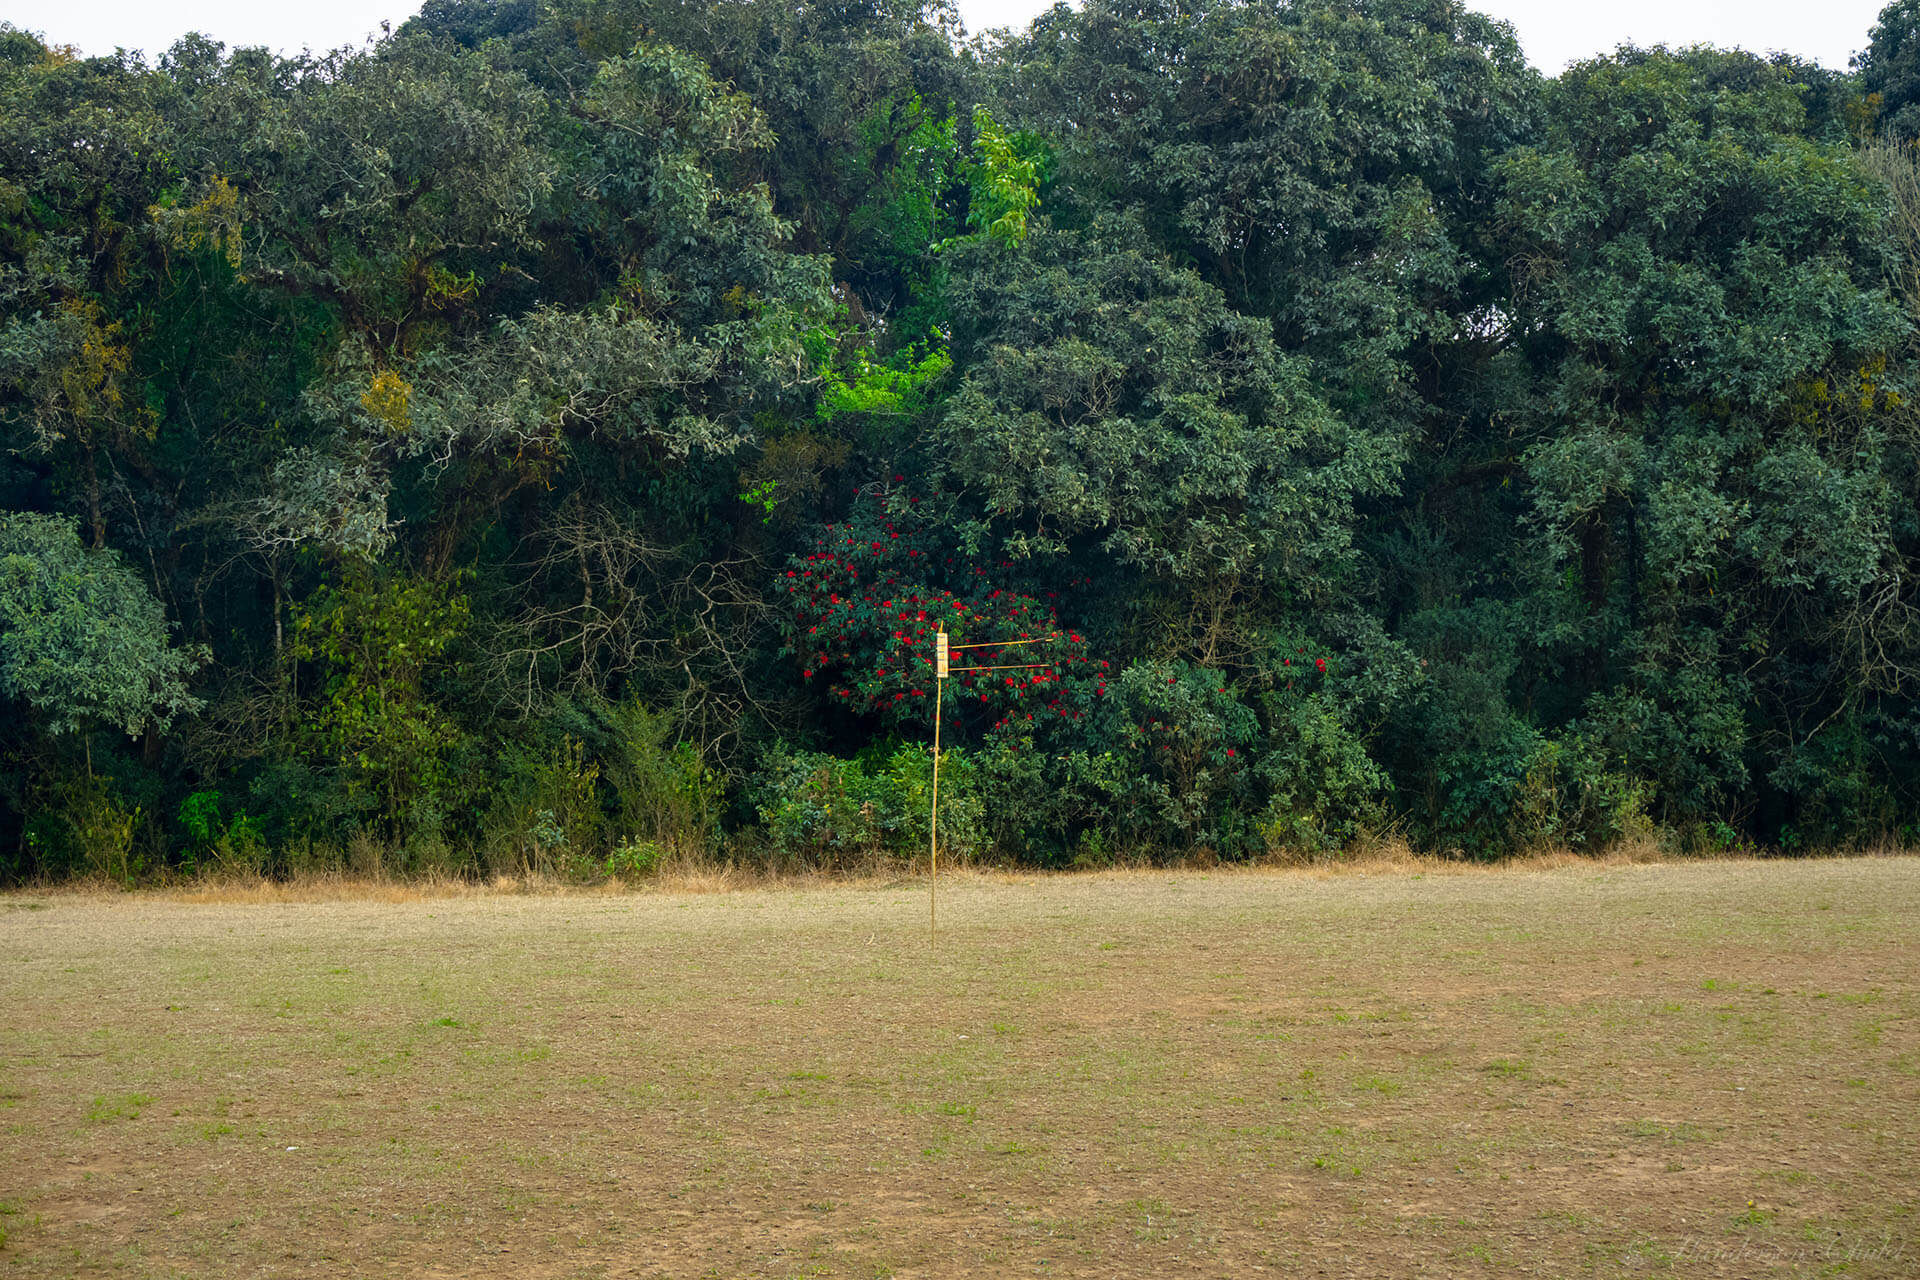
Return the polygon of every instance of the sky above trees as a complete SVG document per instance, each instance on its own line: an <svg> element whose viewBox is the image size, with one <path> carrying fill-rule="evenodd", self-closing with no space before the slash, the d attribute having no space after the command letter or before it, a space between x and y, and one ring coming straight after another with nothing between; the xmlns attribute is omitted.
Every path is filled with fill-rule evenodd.
<svg viewBox="0 0 1920 1280"><path fill-rule="evenodd" d="M1773 0L1616 0L1604 5L1572 5L1559 0L1479 0L1470 7L1513 23L1530 63L1552 74L1569 62L1626 44L1682 46L1701 42L1759 52L1786 49L1837 70L1864 45L1881 0L1842 0L1817 6ZM305 46L321 49L361 41L387 20L397 26L419 9L407 0L339 0L323 7L262 5L253 0L208 0L189 9L127 0L72 0L55 8L35 0L2 0L0 18L91 54L107 52L119 45L159 52L192 25L230 46L260 44L288 53ZM1048 6L1048 0L960 0L959 8L970 30L1022 25Z"/></svg>

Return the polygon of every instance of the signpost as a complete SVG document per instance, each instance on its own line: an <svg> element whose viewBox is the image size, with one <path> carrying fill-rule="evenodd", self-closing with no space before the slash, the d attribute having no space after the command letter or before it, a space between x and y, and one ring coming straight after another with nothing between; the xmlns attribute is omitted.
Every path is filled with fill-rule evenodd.
<svg viewBox="0 0 1920 1280"><path fill-rule="evenodd" d="M935 645L936 689L932 761L929 880L929 937L931 946L937 942L936 899L938 852L938 787L942 696L945 682L951 674L1004 670L1052 667L1052 663L1003 664L960 667L950 667L950 654L964 650L977 649L996 649L1057 639L1062 633L1057 631L1041 637L963 645L952 645L942 623L937 632Z"/></svg>

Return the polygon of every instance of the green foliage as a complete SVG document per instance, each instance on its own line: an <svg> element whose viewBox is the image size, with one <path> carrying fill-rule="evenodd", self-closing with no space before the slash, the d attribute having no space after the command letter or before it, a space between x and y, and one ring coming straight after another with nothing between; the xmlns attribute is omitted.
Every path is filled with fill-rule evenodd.
<svg viewBox="0 0 1920 1280"><path fill-rule="evenodd" d="M139 843L143 815L139 806L126 804L107 780L78 774L60 780L25 827L24 840L36 869L44 876L73 876L103 878L131 888L151 867Z"/></svg>
<svg viewBox="0 0 1920 1280"><path fill-rule="evenodd" d="M340 870L337 856L353 836L371 823L376 799L363 788L351 788L349 771L320 760L319 765L299 757L272 760L251 777L245 797L249 823L256 825L264 842L275 852L265 870L294 872Z"/></svg>
<svg viewBox="0 0 1920 1280"><path fill-rule="evenodd" d="M216 791L195 791L181 802L177 818L188 840L179 861L181 869L189 873L205 868L259 874L268 870L269 850L261 824L240 809L229 821L223 817L221 794Z"/></svg>
<svg viewBox="0 0 1920 1280"><path fill-rule="evenodd" d="M596 769L581 759L578 744L569 740L548 754L521 749L504 752L492 765L498 787L482 818L483 864L493 874L546 876L574 874L593 867L599 855L600 814L595 793Z"/></svg>
<svg viewBox="0 0 1920 1280"><path fill-rule="evenodd" d="M1316 854L1339 849L1364 830L1385 825L1384 799L1391 786L1385 771L1368 753L1366 741L1327 694L1279 689L1265 696L1265 748L1258 758L1257 777L1268 798L1259 825L1267 849L1302 854Z"/></svg>
<svg viewBox="0 0 1920 1280"><path fill-rule="evenodd" d="M533 213L556 182L556 156L541 136L554 108L522 75L483 54L450 49L416 37L397 37L364 52L341 50L277 65L246 50L221 59L219 47L189 40L169 52L170 70L185 134L174 156L190 186L230 181L239 193L246 276L257 284L316 293L336 303L350 328L405 351L434 331L462 300L446 283L480 266L488 257L531 242Z"/></svg>
<svg viewBox="0 0 1920 1280"><path fill-rule="evenodd" d="M221 829L220 796L217 791L199 791L189 794L181 803L177 818L189 839L202 846L210 845Z"/></svg>
<svg viewBox="0 0 1920 1280"><path fill-rule="evenodd" d="M974 158L964 170L970 190L967 223L977 236L1009 246L1019 246L1028 234L1030 213L1040 204L1040 188L1052 165L1052 156L1040 136L1023 131L1010 135L996 122L987 107L977 106L973 110Z"/></svg>
<svg viewBox="0 0 1920 1280"><path fill-rule="evenodd" d="M928 852L932 773L931 753L924 747L904 743L888 752L876 751L855 759L792 750L781 744L768 753L749 785L749 796L764 827L770 853L778 859L823 868L858 866L880 857L913 858ZM982 849L982 800L970 758L963 751L943 750L940 763L940 846L943 856L966 859Z"/></svg>
<svg viewBox="0 0 1920 1280"><path fill-rule="evenodd" d="M1056 743L1051 735L1032 731L1023 722L991 734L975 755L988 839L995 849L1019 851L1023 857L1041 865L1103 865L1121 853L1112 826L1109 798L1128 783L1120 757L1100 742Z"/></svg>
<svg viewBox="0 0 1920 1280"><path fill-rule="evenodd" d="M1588 735L1615 766L1648 779L1664 817L1685 821L1724 810L1775 755L1851 698L1809 665L1812 617L1831 617L1892 665L1857 673L1870 684L1889 677L1912 642L1904 609L1867 620L1863 602L1908 593L1898 501L1904 396L1885 382L1886 355L1908 329L1886 287L1885 202L1847 152L1805 136L1807 118L1793 68L1697 49L1680 55L1635 51L1573 68L1554 89L1547 140L1501 160L1502 219L1533 266L1515 305L1516 346L1538 376L1523 462L1531 508L1515 562L1532 583L1535 635L1573 671Z"/></svg>
<svg viewBox="0 0 1920 1280"><path fill-rule="evenodd" d="M1006 120L1049 139L1059 150L1058 215L1080 222L1116 209L1134 210L1147 241L1197 269L1237 311L1270 318L1284 349L1311 354L1336 403L1358 425L1372 428L1417 410L1408 365L1418 343L1447 337L1484 298L1487 281L1472 249L1489 161L1527 133L1539 85L1506 26L1462 6L1399 2L1359 5L1324 0L1158 5L1126 0L1094 0L1076 11L1046 14L1008 47L991 72L1004 87ZM1496 249L1480 261L1505 261Z"/></svg>
<svg viewBox="0 0 1920 1280"><path fill-rule="evenodd" d="M354 566L339 586L324 585L293 612L293 656L315 664L321 678L307 733L319 757L344 769L350 790L365 789L379 804L387 829L397 834L438 825L438 794L448 781L447 754L460 735L454 720L432 699L428 681L438 672L469 616L467 600L442 586L397 573L384 574Z"/></svg>
<svg viewBox="0 0 1920 1280"><path fill-rule="evenodd" d="M778 859L826 863L915 855L937 631L985 648L943 690L956 850L1061 865L1161 856L1321 855L1376 827L1477 857L1544 845L1811 846L1920 831L1919 198L1914 3L1883 11L1854 80L1785 54L1621 49L1542 80L1501 23L1433 0L1095 0L969 45L945 5L434 0L400 31L362 47L287 59L190 37L158 57L78 58L0 26L0 712L12 744L0 797L8 874L130 878L206 868L631 876L760 842Z"/></svg>
<svg viewBox="0 0 1920 1280"><path fill-rule="evenodd" d="M616 704L598 701L558 706L550 721L564 733L576 733L592 758L604 827L626 848L655 850L655 859L677 854L697 858L717 848L726 781L708 762L695 742L678 736L675 717L630 698Z"/></svg>
<svg viewBox="0 0 1920 1280"><path fill-rule="evenodd" d="M1097 548L1123 565L1195 588L1250 580L1288 582L1310 592L1338 570L1350 542L1354 499L1390 485L1397 459L1391 445L1352 432L1312 393L1303 365L1278 351L1266 320L1238 314L1201 278L1137 248L1136 230L1115 220L1084 233L1036 233L1019 254L973 252L955 264L952 294L961 382L940 421L935 442L947 470L1003 525L1005 545L1016 557Z"/></svg>
<svg viewBox="0 0 1920 1280"><path fill-rule="evenodd" d="M65 734L106 726L136 737L150 726L164 731L178 715L196 710L203 704L188 692L187 680L208 660L204 647L174 647L163 608L113 549L84 550L70 522L54 517L7 511L0 514L0 690L28 705L50 733Z"/></svg>
<svg viewBox="0 0 1920 1280"><path fill-rule="evenodd" d="M1100 711L1100 730L1114 761L1103 777L1111 834L1128 848L1146 852L1208 849L1220 855L1237 856L1253 846L1249 806L1258 723L1254 713L1227 685L1223 673L1180 663L1136 662L1121 671Z"/></svg>
<svg viewBox="0 0 1920 1280"><path fill-rule="evenodd" d="M1881 10L1865 50L1856 55L1854 64L1859 76L1859 86L1877 116L1877 125L1887 136L1909 141L1920 135L1920 4L1912 0L1895 0Z"/></svg>
<svg viewBox="0 0 1920 1280"><path fill-rule="evenodd" d="M921 354L908 347L883 362L876 363L868 349L859 348L824 373L815 416L823 423L845 415L860 414L913 417L924 411L930 400L930 393L953 365L947 351L937 349Z"/></svg>
<svg viewBox="0 0 1920 1280"><path fill-rule="evenodd" d="M668 856L668 850L656 841L621 839L607 855L601 868L608 877L628 880L643 879L657 872Z"/></svg>
<svg viewBox="0 0 1920 1280"><path fill-rule="evenodd" d="M877 102L860 125L860 146L855 164L873 174L876 181L850 219L852 253L863 262L896 264L915 284L926 282L919 261L936 247L946 215L942 204L946 188L954 179L959 157L955 116L938 117L916 92L903 101Z"/></svg>

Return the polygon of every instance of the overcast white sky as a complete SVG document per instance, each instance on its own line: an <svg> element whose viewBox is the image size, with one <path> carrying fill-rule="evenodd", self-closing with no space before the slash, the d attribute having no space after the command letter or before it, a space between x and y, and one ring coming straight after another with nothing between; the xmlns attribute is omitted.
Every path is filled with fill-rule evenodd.
<svg viewBox="0 0 1920 1280"><path fill-rule="evenodd" d="M1480 0L1473 6L1512 23L1531 62L1547 72L1558 72L1567 62L1609 50L1622 43L1682 45L1701 42L1765 52L1783 48L1835 68L1844 68L1851 53L1862 48L1884 0L1831 0L1817 4L1801 0L1607 0L1590 4L1572 0ZM383 18L397 25L419 8L412 0L334 0L320 5L288 4L281 0L198 0L191 5L115 0L0 0L0 18L91 54L121 46L159 53L184 31L196 28L230 45L263 44L286 52L358 42L377 29ZM1023 24L1047 7L1050 0L958 0L970 29Z"/></svg>

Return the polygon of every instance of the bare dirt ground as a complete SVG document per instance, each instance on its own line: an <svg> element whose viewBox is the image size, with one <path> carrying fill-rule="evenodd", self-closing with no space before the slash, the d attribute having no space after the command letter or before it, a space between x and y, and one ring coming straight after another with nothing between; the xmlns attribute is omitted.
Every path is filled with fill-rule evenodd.
<svg viewBox="0 0 1920 1280"><path fill-rule="evenodd" d="M1142 873L1054 878L965 877L943 892L940 945L928 950L924 889L909 883L679 895L450 897L398 902L194 903L147 896L0 896L0 1276L1321 1276L1596 1275L1913 1277L1920 1274L1920 859L1684 864L1456 874Z"/></svg>

